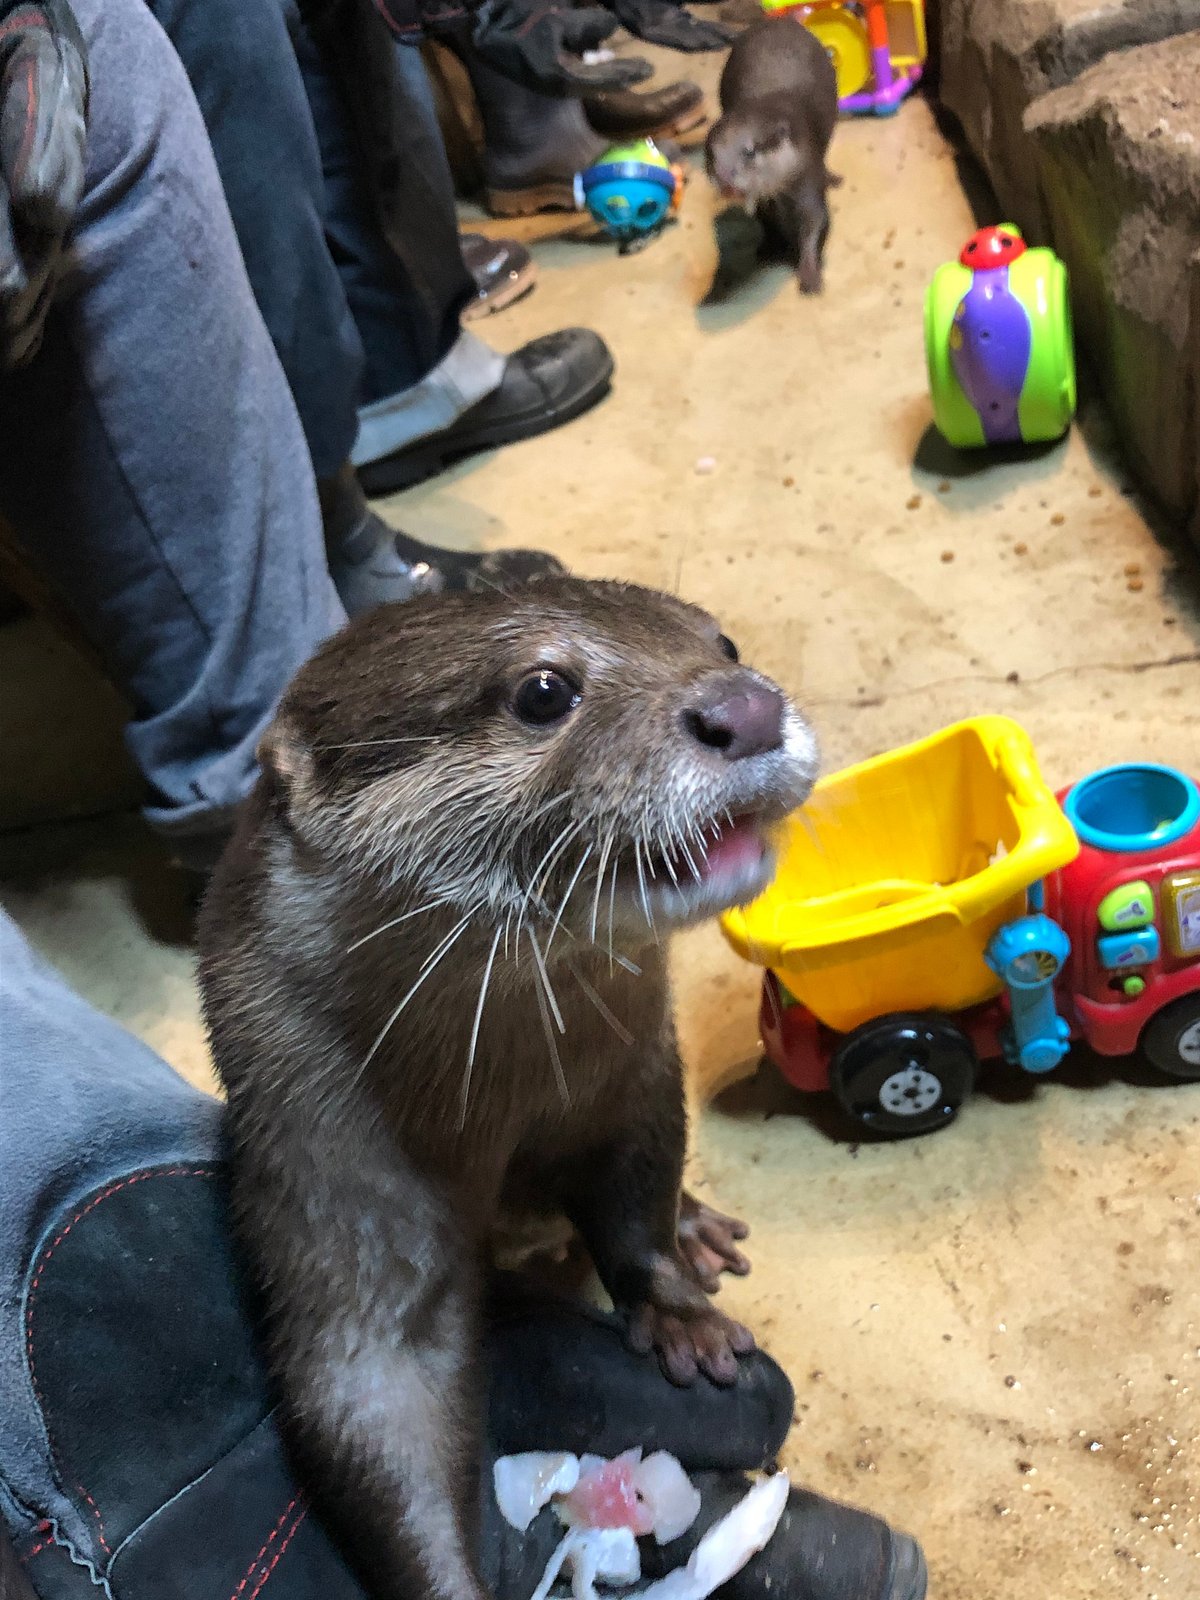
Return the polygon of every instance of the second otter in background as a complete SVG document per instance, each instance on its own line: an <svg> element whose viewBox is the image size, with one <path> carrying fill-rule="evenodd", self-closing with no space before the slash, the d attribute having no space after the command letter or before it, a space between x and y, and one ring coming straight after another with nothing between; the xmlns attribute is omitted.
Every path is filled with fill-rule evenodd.
<svg viewBox="0 0 1200 1600"><path fill-rule="evenodd" d="M830 222L825 192L842 181L828 172L824 161L839 111L835 70L824 48L805 27L786 14L754 23L734 42L719 84L722 115L707 135L706 160L709 175L722 194L755 211L766 229L786 250L795 264L798 284L804 293L818 293L822 285L822 254Z"/></svg>

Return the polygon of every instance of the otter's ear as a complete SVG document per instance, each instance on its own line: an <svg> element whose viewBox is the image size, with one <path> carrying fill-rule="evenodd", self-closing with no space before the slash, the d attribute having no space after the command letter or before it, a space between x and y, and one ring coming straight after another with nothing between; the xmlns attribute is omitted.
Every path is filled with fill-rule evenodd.
<svg viewBox="0 0 1200 1600"><path fill-rule="evenodd" d="M259 741L257 755L263 772L272 789L289 807L308 788L312 775L312 758L310 750L283 718L278 718L268 728Z"/></svg>

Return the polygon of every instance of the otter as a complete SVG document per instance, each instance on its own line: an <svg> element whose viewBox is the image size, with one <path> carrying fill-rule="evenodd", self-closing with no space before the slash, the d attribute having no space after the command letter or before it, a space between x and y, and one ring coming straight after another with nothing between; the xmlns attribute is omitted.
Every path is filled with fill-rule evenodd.
<svg viewBox="0 0 1200 1600"><path fill-rule="evenodd" d="M826 168L826 156L838 115L837 75L824 48L807 28L786 14L752 23L733 43L718 86L722 114L706 138L706 163L709 176L723 195L756 212L770 240L781 245L795 265L801 292L818 293L822 285L822 257L829 226L827 191L842 182Z"/></svg>
<svg viewBox="0 0 1200 1600"><path fill-rule="evenodd" d="M373 1600L409 1595L487 1600L471 1551L482 1435L477 1323L487 1240L505 1212L563 1212L579 1232L637 1350L655 1350L673 1380L731 1382L753 1338L709 1302L717 1265L744 1266L732 1240L744 1232L681 1194L686 1132L683 1078L673 1030L665 953L671 931L758 895L772 872L772 826L808 796L817 763L810 727L773 683L744 665L710 616L680 600L628 585L548 577L521 589L426 597L363 614L296 675L261 743L261 776L206 896L198 928L203 999L216 1065L227 1092L233 1222L264 1310L265 1347L292 1447Z"/></svg>

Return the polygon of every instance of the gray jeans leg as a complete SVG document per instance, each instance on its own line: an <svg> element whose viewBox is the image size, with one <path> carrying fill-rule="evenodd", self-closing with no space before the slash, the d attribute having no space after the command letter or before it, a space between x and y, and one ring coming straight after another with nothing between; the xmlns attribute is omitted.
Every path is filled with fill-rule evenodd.
<svg viewBox="0 0 1200 1600"><path fill-rule="evenodd" d="M344 619L326 564L313 472L294 402L251 292L202 122L181 64L142 0L72 0L89 48L91 83L87 185L74 232L74 270L50 316L44 348L29 369L0 381L0 504L35 562L68 599L133 707L127 742L149 786L147 817L180 842L215 831L254 781L256 742L291 674Z"/></svg>

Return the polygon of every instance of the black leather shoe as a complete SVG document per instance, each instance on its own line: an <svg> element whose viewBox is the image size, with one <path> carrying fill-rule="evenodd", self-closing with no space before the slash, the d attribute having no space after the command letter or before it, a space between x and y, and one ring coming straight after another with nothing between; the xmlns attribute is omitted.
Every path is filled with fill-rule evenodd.
<svg viewBox="0 0 1200 1600"><path fill-rule="evenodd" d="M462 314L464 321L474 320L503 310L530 292L537 282L537 267L528 250L518 242L504 239L494 240L479 234L463 234L460 240L464 262L476 285L476 297Z"/></svg>
<svg viewBox="0 0 1200 1600"><path fill-rule="evenodd" d="M462 457L542 434L576 417L592 407L609 391L614 363L605 343L592 331L578 328L565 330L533 340L508 357L500 386L446 429L415 442L358 469L359 480L367 495L384 495L410 486L438 473Z"/></svg>
<svg viewBox="0 0 1200 1600"><path fill-rule="evenodd" d="M584 109L592 128L600 135L613 141L646 137L676 137L702 123L706 115L702 88L695 83L684 80L642 94L633 90L612 91L585 98Z"/></svg>
<svg viewBox="0 0 1200 1600"><path fill-rule="evenodd" d="M561 562L548 553L521 548L480 553L458 551L430 545L394 528L370 508L352 467L346 465L338 474L318 482L330 572L346 612L351 617L382 603L406 601L421 595L482 588L507 589L546 575L566 571Z"/></svg>

